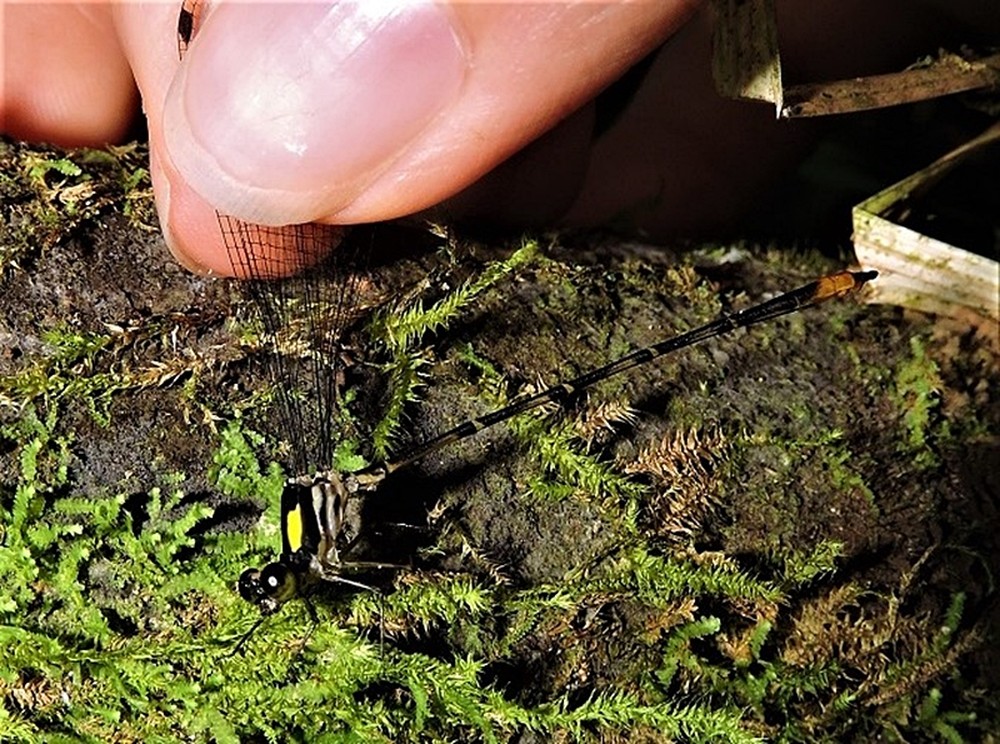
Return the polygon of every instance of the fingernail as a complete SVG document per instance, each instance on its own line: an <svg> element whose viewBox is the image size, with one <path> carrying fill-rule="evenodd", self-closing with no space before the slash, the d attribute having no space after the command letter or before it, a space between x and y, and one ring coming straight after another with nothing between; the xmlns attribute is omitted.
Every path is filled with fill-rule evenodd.
<svg viewBox="0 0 1000 744"><path fill-rule="evenodd" d="M192 187L221 210L258 222L305 222L321 215L309 212L321 202L329 212L332 204L348 204L456 98L469 62L446 9L433 2L365 0L361 2L282 4L220 4L199 30L169 94L164 115L167 148L173 162ZM312 195L304 203L297 195Z"/></svg>

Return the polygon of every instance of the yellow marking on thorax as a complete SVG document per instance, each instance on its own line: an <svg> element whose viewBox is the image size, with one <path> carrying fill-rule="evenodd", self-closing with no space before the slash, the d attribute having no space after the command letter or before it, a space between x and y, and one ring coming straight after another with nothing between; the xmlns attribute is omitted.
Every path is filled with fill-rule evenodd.
<svg viewBox="0 0 1000 744"><path fill-rule="evenodd" d="M286 514L284 528L290 548L292 552L299 550L302 544L303 528L301 509L298 505L297 507Z"/></svg>

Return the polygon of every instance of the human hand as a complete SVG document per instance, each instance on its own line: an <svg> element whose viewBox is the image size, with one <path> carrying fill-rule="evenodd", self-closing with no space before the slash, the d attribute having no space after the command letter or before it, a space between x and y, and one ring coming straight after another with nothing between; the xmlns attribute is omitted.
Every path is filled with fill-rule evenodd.
<svg viewBox="0 0 1000 744"><path fill-rule="evenodd" d="M654 234L703 230L743 214L772 175L794 160L808 139L799 127L775 123L767 107L718 99L709 79L708 18L701 13L658 55L631 107L608 134L593 140L594 108L584 104L632 64L678 30L696 10L696 0L635 3L383 3L267 5L202 1L195 38L183 61L177 57L177 4L5 5L6 79L4 130L22 137L89 145L121 138L135 110L133 74L148 117L154 187L167 241L180 260L195 269L230 272L214 216L214 208L250 221L280 224L313 220L346 223L393 218L445 202L451 212L531 223L590 224L621 219ZM908 53L926 24L899 25L897 16L913 9L908 2L863 3L858 0L817 0L796 15L794 2L781 9L783 54L812 58L814 71L830 76ZM896 23L891 45L878 29ZM493 172L489 171L535 139L535 143ZM859 26L850 20L863 12L868 20Z"/></svg>

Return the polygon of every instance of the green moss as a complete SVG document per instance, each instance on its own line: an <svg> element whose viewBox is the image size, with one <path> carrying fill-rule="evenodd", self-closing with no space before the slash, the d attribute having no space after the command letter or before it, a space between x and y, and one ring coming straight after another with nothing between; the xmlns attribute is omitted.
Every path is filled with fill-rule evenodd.
<svg viewBox="0 0 1000 744"><path fill-rule="evenodd" d="M902 422L906 435L903 445L915 458L918 464L925 467L933 467L937 462L936 446L939 441L948 437L948 423L938 417L940 402L939 391L942 385L938 366L928 355L920 338L915 336L910 339L911 357L900 362L895 371L895 389L892 398L902 414Z"/></svg>
<svg viewBox="0 0 1000 744"><path fill-rule="evenodd" d="M9 210L8 218L0 221L0 274L8 275L74 234L81 224L93 221L117 208L123 208L136 228L153 231L157 223L145 162L147 153L137 145L99 150L80 149L68 152L3 143L0 147L0 198Z"/></svg>
<svg viewBox="0 0 1000 744"><path fill-rule="evenodd" d="M832 574L836 568L836 562L843 554L843 545L835 541L826 540L819 543L813 551L807 554L795 551L787 553L784 557L784 579L792 587L807 584L823 576Z"/></svg>
<svg viewBox="0 0 1000 744"><path fill-rule="evenodd" d="M414 350L415 345L427 334L443 329L478 297L510 274L535 260L539 251L537 243L526 240L521 247L505 260L495 262L486 267L480 276L463 284L427 309L419 300L411 307L400 312L385 312L377 314L369 325L369 334L373 341L385 348L390 358L384 367L389 380L390 397L383 419L375 426L372 437L376 458L386 459L401 426L405 407L417 399L417 391L429 360L426 354Z"/></svg>
<svg viewBox="0 0 1000 744"><path fill-rule="evenodd" d="M232 592L232 583L244 568L273 559L279 541L277 514L282 474L256 458L263 440L238 415L219 429L210 475L214 495L264 509L260 521L245 533L224 531L210 509L180 491L175 478L163 477L138 494L110 484L104 491L79 493L68 471L73 441L60 428L61 401L115 396L151 382L116 361L125 349L114 334L85 335L62 329L46 339L50 351L30 376L9 379L25 414L3 431L3 444L19 471L0 486L4 538L0 543L0 730L12 740L425 741L596 740L631 736L701 742L869 740L891 719L905 732L948 739L977 732L968 697L956 697L948 678L971 643L963 624L965 598L957 593L945 612L908 614L902 596L853 584L847 543L826 535L798 534L797 510L808 496L820 504L873 504L873 480L847 418L834 403L820 416L801 398L774 412L774 394L762 395L759 419L739 419L725 406L742 399L701 374L705 360L677 368L691 395L644 412L637 429L618 428L608 440L582 438L569 411L526 414L509 424L526 457L518 459L516 496L541 511L580 504L603 541L562 574L532 583L478 553L456 506L438 543L421 554L430 571L401 571L387 593L319 591L310 604L294 601L264 622ZM430 368L434 350L416 351L428 330L442 330L529 263L517 254L428 308L409 308L374 323L400 390L378 435L385 451ZM683 294L692 317L714 317L720 305L718 293L688 267L669 274L641 273L629 309ZM452 354L476 373L479 391L490 406L506 403L507 380L480 348L467 345ZM927 411L921 448L940 440L933 398L898 367L900 400ZM632 440L673 438L657 453L663 473L636 467ZM560 271L538 271L538 281L558 284L559 297L547 302L560 313L581 298ZM345 440L337 456L337 468L358 469L361 445ZM754 350L778 344L784 334L754 334ZM520 504L499 503L496 520ZM198 404L191 377L184 399ZM805 341L807 323L790 325ZM607 342L625 348L626 333ZM684 528L670 532L668 515Z"/></svg>
<svg viewBox="0 0 1000 744"><path fill-rule="evenodd" d="M844 493L860 492L874 511L877 506L874 494L868 485L862 473L853 467L852 463L856 463L858 459L847 447L831 444L823 448L823 467L829 474L832 487Z"/></svg>
<svg viewBox="0 0 1000 744"><path fill-rule="evenodd" d="M230 653L252 617L221 577L231 576L256 553L256 544L274 540L266 525L250 535L203 534L196 552L191 532L213 513L206 506L185 506L182 492L153 488L147 496L144 522L136 524L120 493L98 498L54 497L65 478L66 441L54 437L55 414L44 420L29 416L4 436L21 443L21 473L16 493L3 495L3 518L8 527L0 556L4 590L0 599L3 683L7 691L47 691L16 709L1 709L7 735L29 740L45 732L85 740L195 738L235 741L255 736L276 740L346 737L367 741L442 740L472 736L495 742L523 729L580 736L592 726L609 729L646 725L701 741L749 741L737 711L646 701L631 693L607 691L578 704L559 697L535 707L518 703L484 681L485 660L472 658L441 659L377 644L350 628L358 624L370 638L381 624L403 623L426 631L519 611L537 612L566 607L556 596L535 590L504 595L463 577L413 583L381 600L364 593L314 626L299 604L268 620L237 656ZM225 430L212 468L220 490L238 496L274 490L274 473L259 473L249 450L253 436L232 425Z"/></svg>

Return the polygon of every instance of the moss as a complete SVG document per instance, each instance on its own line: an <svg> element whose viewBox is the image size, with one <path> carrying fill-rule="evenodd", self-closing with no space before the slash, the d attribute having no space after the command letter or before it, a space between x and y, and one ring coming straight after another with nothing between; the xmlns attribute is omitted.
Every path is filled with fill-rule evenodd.
<svg viewBox="0 0 1000 744"><path fill-rule="evenodd" d="M0 224L0 273L7 274L18 269L70 237L83 226L116 209L122 209L137 229L154 230L157 224L152 202L152 194L145 165L145 150L135 145L101 150L82 149L66 152L50 149L34 149L3 141L0 145L0 202L4 204L5 218Z"/></svg>
<svg viewBox="0 0 1000 744"><path fill-rule="evenodd" d="M597 388L564 408L527 414L394 475L360 505L373 544L414 567L374 579L382 591L347 593L330 586L264 620L235 596L231 584L244 568L273 559L278 542L276 510L283 476L263 431L269 394L251 372L252 337L225 322L232 308L212 286L171 274L165 264L133 276L120 266L109 271L128 289L101 286L64 316L8 276L6 323L20 334L17 358L4 358L0 562L0 728L9 739L182 740L508 741L533 736L545 740L825 741L978 737L999 721L976 659L995 647L979 574L994 571L987 513L980 532L948 531L948 548L934 550L941 525L969 525L951 451L966 433L995 434L989 371L944 360L923 323L907 328L894 313L840 303L665 358ZM741 265L707 263L711 250L665 269L636 260L578 266L569 255L502 257L472 270L453 255L429 258L450 280L432 301L390 311L370 327L382 351L364 356L373 336L352 347L357 356L403 370L385 398L391 424L371 423L365 364L351 370L341 404L354 432L378 431L386 449L502 404L543 375L553 381L830 269L821 257L740 246ZM104 168L74 154L42 154L31 171L18 165L6 181L49 198ZM19 263L65 295L66 258L78 248L72 238L60 257L37 248ZM433 517L412 551L392 510L406 504ZM376 449L360 434L342 444L336 465L352 471ZM134 170L115 197L120 210L149 187ZM85 203L71 209L87 261L106 254L89 249ZM974 378L964 404L962 376ZM141 254L151 263L162 245Z"/></svg>
<svg viewBox="0 0 1000 744"><path fill-rule="evenodd" d="M947 423L936 416L940 402L940 390L942 385L938 365L927 355L924 345L915 335L910 341L911 356L899 364L896 370L894 399L902 414L902 424L906 432L904 448L914 456L919 464L930 467L937 463L936 440L948 438Z"/></svg>
<svg viewBox="0 0 1000 744"><path fill-rule="evenodd" d="M373 431L373 446L376 456L382 460L386 459L401 424L404 407L417 399L417 389L421 383L422 371L430 360L414 348L426 335L442 329L455 319L462 310L507 275L530 263L538 253L538 243L527 241L508 258L486 267L481 276L466 283L427 309L420 301L401 312L383 312L376 315L369 327L369 337L387 350L390 360L383 367L388 376L391 395L384 416Z"/></svg>

